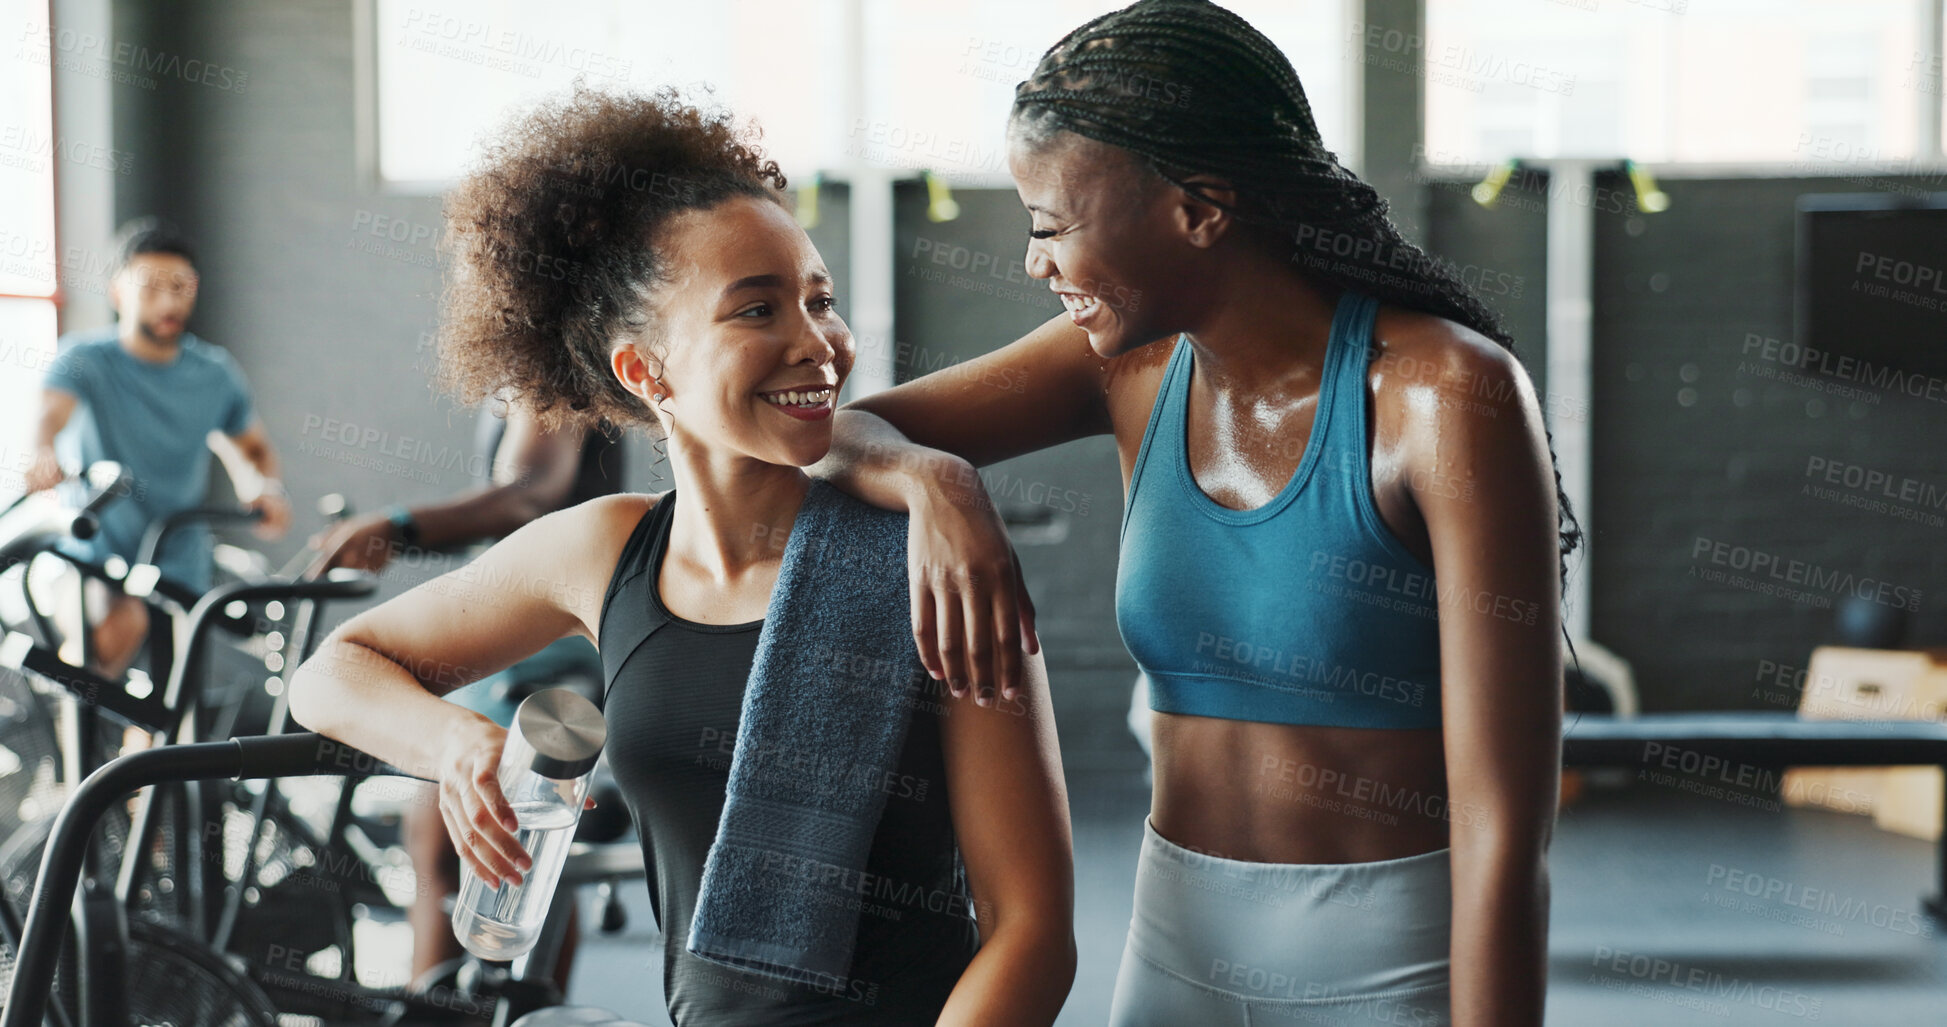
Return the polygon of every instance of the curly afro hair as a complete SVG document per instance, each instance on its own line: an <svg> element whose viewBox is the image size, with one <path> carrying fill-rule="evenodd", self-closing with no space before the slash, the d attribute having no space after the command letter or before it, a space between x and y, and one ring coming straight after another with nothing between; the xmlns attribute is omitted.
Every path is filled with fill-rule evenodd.
<svg viewBox="0 0 1947 1027"><path fill-rule="evenodd" d="M606 93L579 84L518 117L488 141L483 159L446 198L444 248L449 258L438 345L441 382L469 405L495 395L523 404L549 430L566 425L655 423L650 410L616 380L609 363L613 340L657 338L650 290L667 276L655 244L657 229L682 211L709 208L735 195L781 200L786 178L724 109L695 107L670 88L647 96Z"/></svg>

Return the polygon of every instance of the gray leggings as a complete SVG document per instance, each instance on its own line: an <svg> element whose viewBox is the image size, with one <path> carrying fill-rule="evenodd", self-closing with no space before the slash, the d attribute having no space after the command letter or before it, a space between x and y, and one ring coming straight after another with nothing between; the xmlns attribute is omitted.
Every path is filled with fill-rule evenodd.
<svg viewBox="0 0 1947 1027"><path fill-rule="evenodd" d="M1346 864L1274 864L1230 860L1198 853L1161 837L1147 821L1136 881L1134 912L1111 1007L1109 1027L1255 1027L1293 1025L1444 1027L1450 1023L1449 992L1451 910L1450 847L1393 860Z"/></svg>

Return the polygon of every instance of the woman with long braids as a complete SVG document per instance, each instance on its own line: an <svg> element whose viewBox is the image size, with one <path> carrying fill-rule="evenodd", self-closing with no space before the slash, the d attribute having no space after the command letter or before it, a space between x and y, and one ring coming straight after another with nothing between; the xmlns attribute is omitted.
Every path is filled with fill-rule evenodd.
<svg viewBox="0 0 1947 1027"><path fill-rule="evenodd" d="M1115 436L1126 490L1115 604L1120 634L1151 683L1155 784L1110 1022L1118 1026L1295 1022L1517 1027L1542 1023L1548 907L1546 859L1558 794L1563 665L1557 634L1566 558L1582 536L1561 490L1537 397L1498 318L1443 264L1402 239L1377 193L1342 167L1320 139L1296 72L1276 47L1239 17L1205 0L1146 0L1089 22L1056 43L1019 87L1009 127L1009 164L1032 221L1026 270L1060 294L1069 314L974 362L856 401L838 414L833 454L814 470L875 504L910 511L915 633L928 669L957 689L1007 693L1037 642L1012 547L971 469L1095 433Z"/></svg>

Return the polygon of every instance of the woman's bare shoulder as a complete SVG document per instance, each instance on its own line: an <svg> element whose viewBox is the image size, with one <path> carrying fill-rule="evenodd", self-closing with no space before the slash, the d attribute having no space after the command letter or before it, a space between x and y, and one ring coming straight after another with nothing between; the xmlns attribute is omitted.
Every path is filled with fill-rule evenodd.
<svg viewBox="0 0 1947 1027"><path fill-rule="evenodd" d="M546 515L521 529L534 540L526 559L540 566L561 568L577 586L571 605L591 629L597 625L606 591L631 535L643 519L667 493L643 493L627 492L600 496Z"/></svg>
<svg viewBox="0 0 1947 1027"><path fill-rule="evenodd" d="M565 508L561 513L579 513L581 521L589 526L604 525L614 521L626 521L630 527L657 504L668 493L619 492L593 498L571 507Z"/></svg>
<svg viewBox="0 0 1947 1027"><path fill-rule="evenodd" d="M1484 413L1519 401L1518 392L1534 388L1522 364L1512 351L1491 337L1446 318L1405 308L1383 307L1374 324L1372 343L1374 351L1367 370L1381 424L1393 423L1437 434L1442 420Z"/></svg>

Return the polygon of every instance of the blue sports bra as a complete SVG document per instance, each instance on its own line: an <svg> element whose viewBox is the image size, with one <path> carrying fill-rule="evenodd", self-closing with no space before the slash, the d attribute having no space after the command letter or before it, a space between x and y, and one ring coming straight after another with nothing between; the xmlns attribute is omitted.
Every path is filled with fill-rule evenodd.
<svg viewBox="0 0 1947 1027"><path fill-rule="evenodd" d="M1348 290L1340 296L1329 338L1312 432L1294 476L1273 500L1253 510L1232 510L1213 501L1196 483L1189 468L1186 443L1187 397L1195 362L1188 340L1178 337L1132 473L1124 514L1116 590L1116 620L1124 643L1150 680L1150 707L1162 712L1284 724L1377 728L1440 727L1438 603L1433 570L1399 542L1382 521L1371 494L1367 450L1366 369L1377 301Z"/></svg>

